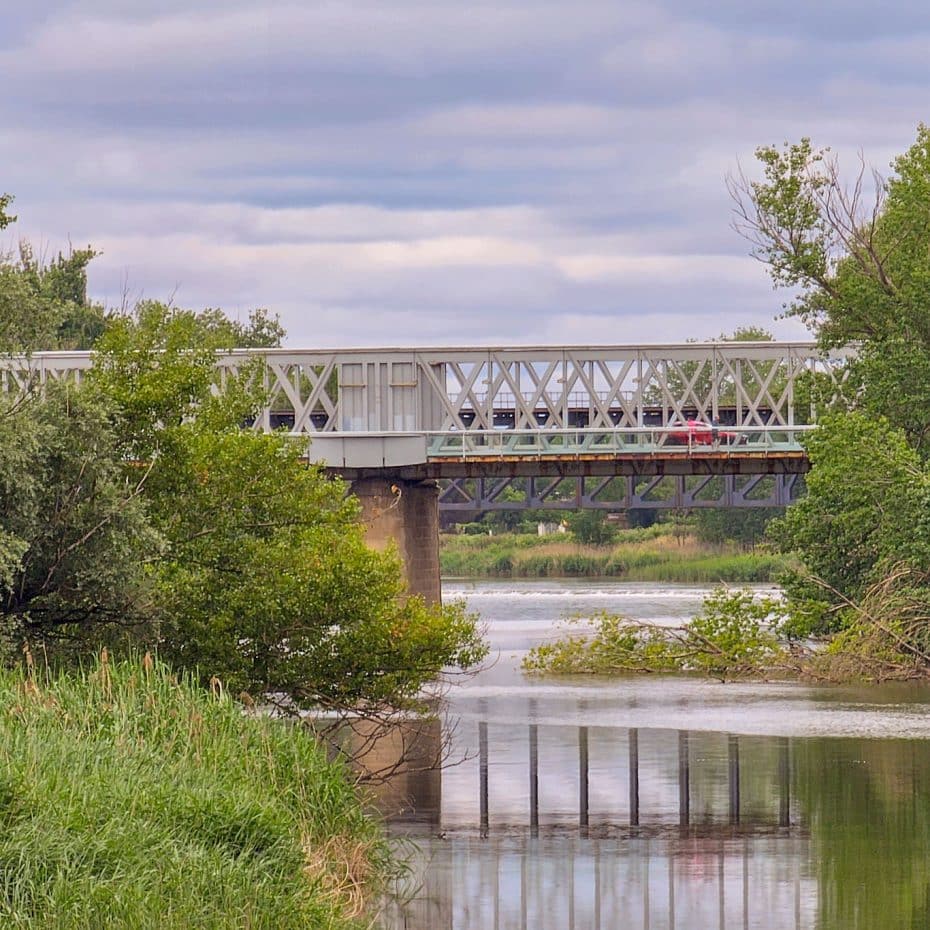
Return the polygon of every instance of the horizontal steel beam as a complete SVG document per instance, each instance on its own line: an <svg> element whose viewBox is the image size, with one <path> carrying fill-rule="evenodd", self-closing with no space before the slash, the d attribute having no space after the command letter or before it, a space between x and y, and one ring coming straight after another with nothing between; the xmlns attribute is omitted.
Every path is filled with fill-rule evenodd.
<svg viewBox="0 0 930 930"><path fill-rule="evenodd" d="M558 512L586 509L620 512L635 509L657 509L760 508L785 507L801 493L799 475L782 474L771 476L657 476L647 480L632 476L612 477L594 481L580 477L545 479L482 478L449 480L440 483L440 512L464 518L473 518L487 512L540 510Z"/></svg>

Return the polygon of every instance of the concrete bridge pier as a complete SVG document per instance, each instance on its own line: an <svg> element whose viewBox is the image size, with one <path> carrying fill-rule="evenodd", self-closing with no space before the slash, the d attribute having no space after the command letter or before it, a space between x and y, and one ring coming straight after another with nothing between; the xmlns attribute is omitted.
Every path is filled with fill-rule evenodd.
<svg viewBox="0 0 930 930"><path fill-rule="evenodd" d="M380 477L365 477L352 481L351 488L361 503L367 541L372 548L383 551L391 542L395 543L403 564L410 593L422 596L427 603L441 602L439 551L439 490L436 481L414 481Z"/></svg>

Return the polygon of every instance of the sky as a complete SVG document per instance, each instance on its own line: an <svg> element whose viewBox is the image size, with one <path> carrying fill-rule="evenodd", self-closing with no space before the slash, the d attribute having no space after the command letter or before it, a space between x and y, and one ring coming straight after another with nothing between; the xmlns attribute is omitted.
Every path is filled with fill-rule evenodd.
<svg viewBox="0 0 930 930"><path fill-rule="evenodd" d="M493 0L32 0L30 4L0 0L0 189L15 194L19 223L4 232L6 247L25 235L46 255L91 244L101 252L89 270L91 294L112 307L154 297L192 308L220 307L241 320L256 306L279 313L292 347L657 343L712 338L742 325L764 325L781 338L805 338L797 321L777 319L784 301L735 231L724 177L741 166L751 173L755 147L810 136L852 164L859 151L881 170L912 142L930 101L930 14L924 0L829 0L791 4L745 0Z"/></svg>

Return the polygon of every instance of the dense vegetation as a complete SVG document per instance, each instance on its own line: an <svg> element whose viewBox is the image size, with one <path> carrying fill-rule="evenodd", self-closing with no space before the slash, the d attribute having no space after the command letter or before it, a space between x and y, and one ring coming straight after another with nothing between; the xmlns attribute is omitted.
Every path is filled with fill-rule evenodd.
<svg viewBox="0 0 930 930"><path fill-rule="evenodd" d="M80 671L47 677L34 668L0 671L0 922L4 927L41 930L186 927L207 928L348 928L389 877L390 856L374 822L366 818L340 764L330 763L309 731L260 716L246 716L218 685L211 693L149 658L115 663L104 658Z"/></svg>
<svg viewBox="0 0 930 930"><path fill-rule="evenodd" d="M468 669L484 654L474 620L458 605L443 607L406 596L398 557L367 549L356 504L343 485L301 462L301 448L282 434L266 435L246 427L264 400L256 370L248 365L214 392L216 351L239 345L277 344L283 331L261 310L243 324L230 321L215 309L197 313L147 301L128 312L109 313L87 303L84 275L92 250L64 257L43 268L24 258L25 248L0 266L0 291L13 309L28 290L37 303L29 312L7 314L3 350L25 352L64 345L79 319L94 319L94 366L79 385L68 382L0 401L0 616L9 657L24 639L62 661L100 648L156 648L163 659L208 681L217 677L236 693L275 694L282 706L390 711L414 705L422 685L448 666Z"/></svg>
<svg viewBox="0 0 930 930"><path fill-rule="evenodd" d="M0 765L0 913L4 927L341 927L364 895L363 871L376 878L385 868L383 845L362 815L342 768L327 765L313 738L281 721L246 720L243 709L274 703L280 713L325 708L332 719L364 717L370 734L401 712L421 709L421 689L448 668L470 669L486 652L474 618L459 605L429 605L406 592L399 558L367 548L357 506L342 483L303 463L301 448L283 434L264 435L249 426L265 399L256 367L247 364L216 392L216 352L239 346L276 346L284 331L262 310L239 324L216 310L193 312L150 301L113 313L87 300L86 274L91 248L40 264L26 244L0 260L0 354L94 347L94 366L79 382L32 384L0 396L0 723L4 731ZM166 664L141 669L107 663L91 673L79 671L101 650L117 659L150 651ZM1 197L0 229L10 224L9 197ZM31 670L19 677L25 648Z"/></svg>
<svg viewBox="0 0 930 930"><path fill-rule="evenodd" d="M706 598L701 613L684 627L659 626L626 619L610 613L567 621L569 627L581 619L594 624L591 632L571 633L554 641L541 644L530 651L524 661L525 671L567 674L611 674L633 672L702 673L722 680L775 672L797 672L797 662L780 640L777 619L784 614L780 600L748 591L720 588Z"/></svg>
<svg viewBox="0 0 930 930"><path fill-rule="evenodd" d="M805 321L825 349L855 343L857 356L847 364L842 392L814 379L800 385L809 400L828 410L807 442L811 467L805 496L769 527L768 534L781 551L793 559L783 577L786 603L770 610L764 626L785 636L784 650L755 665L754 673L766 673L766 662L823 678L925 677L930 671L930 235L930 128L921 125L914 146L894 161L891 179L861 173L847 186L830 151L815 149L809 141L758 149L763 179L732 178L738 229L752 241L755 255L768 264L774 283L794 291L787 313ZM606 641L627 665L648 666L645 646L623 640L629 632L620 621L602 619L599 632L564 645L573 655L540 655L534 667L555 669L571 662L594 669ZM722 613L711 604L718 621L704 645L691 642L679 668L698 669L729 642L735 605ZM654 667L668 667L667 650L676 644L664 634ZM813 650L799 644L812 636L828 638L826 647ZM655 652L654 635L645 630L643 642ZM752 640L764 628L741 633ZM626 661L631 648L637 661ZM864 192L874 186L871 202Z"/></svg>
<svg viewBox="0 0 930 930"><path fill-rule="evenodd" d="M444 575L460 577L610 577L631 581L655 581L699 583L772 581L785 567L785 558L770 552L745 550L730 540L708 543L701 540L699 527L693 521L660 523L644 528L619 529L609 525L609 542L600 544L586 542L574 532L541 536L535 533L508 533L492 536L474 534L442 535L440 554Z"/></svg>
<svg viewBox="0 0 930 930"><path fill-rule="evenodd" d="M774 283L795 289L788 312L804 320L825 348L855 342L858 356L849 365L844 397L833 402L834 411L808 441L811 464L807 496L772 528L779 547L798 553L801 567L785 579L793 628L798 635L839 633L844 647L856 656L849 668L871 676L925 674L930 667L928 622L930 602L927 568L930 563L930 330L930 128L920 125L914 145L894 161L891 179L861 173L848 185L843 182L837 160L826 150L816 150L807 139L780 150L769 146L757 152L765 177L753 183L740 178L733 182L740 228L753 242L756 254L769 265ZM865 193L871 184L876 190L870 201Z"/></svg>

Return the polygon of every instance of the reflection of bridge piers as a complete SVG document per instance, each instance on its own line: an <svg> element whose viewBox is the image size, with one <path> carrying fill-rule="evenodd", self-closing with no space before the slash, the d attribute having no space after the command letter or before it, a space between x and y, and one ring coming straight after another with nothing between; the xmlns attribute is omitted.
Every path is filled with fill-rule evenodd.
<svg viewBox="0 0 930 930"><path fill-rule="evenodd" d="M628 927L668 930L677 926L735 929L763 925L769 930L795 930L812 926L818 898L816 878L808 872L809 839L791 802L792 748L790 739L701 732L547 724L538 719L534 700L526 726L484 720L488 708L479 708L480 719L460 732L461 746L472 747L473 758L442 773L452 789L444 792L442 833L418 837L411 880L417 899L385 926L417 930L480 930L554 927L587 930Z"/></svg>
<svg viewBox="0 0 930 930"><path fill-rule="evenodd" d="M730 838L697 836L637 835L621 839L586 839L578 835L556 835L542 839L510 834L483 839L468 834L424 840L413 862L410 883L415 899L387 916L385 926L391 930L514 930L521 928L563 928L567 930L607 930L611 928L734 930L763 926L770 930L798 930L812 926L818 897L816 881L801 865L809 853L805 836L777 837L753 834Z"/></svg>
<svg viewBox="0 0 930 930"><path fill-rule="evenodd" d="M676 822L683 829L720 830L729 835L731 828L767 826L784 830L791 828L791 751L789 738L775 738L776 759L767 761L769 769L764 776L774 780L774 800L763 817L756 798L751 811L744 810L748 798L743 791L744 771L740 745L745 742L758 742L757 738L715 734L710 735L725 742L725 757L721 746L712 756L704 747L700 758L695 758L696 749L710 736L681 730L676 732L675 781L677 792ZM576 730L577 775L577 798L575 822L584 836L593 823L598 828L624 826L632 828L649 827L650 823L668 824L670 812L665 804L657 822L650 817L650 811L641 804L641 775L640 730L632 727L626 731L626 777L628 802L624 817L615 804L610 811L592 811L591 728L579 725ZM478 771L478 820L482 837L490 835L494 828L491 812L495 799L491 788L492 750L488 723L483 720L477 723ZM546 813L540 806L540 776L539 723L527 725L527 773L526 796L528 807L523 823L536 837ZM599 796L618 798L622 792L602 783L611 779L610 767L603 766L597 774ZM500 825L505 831L521 826L512 804ZM691 805L695 779L702 781L701 811L697 814ZM713 789L708 796L708 784L715 788L725 785L725 797ZM513 744L513 727L507 727L509 743ZM564 809L560 813L560 823L568 823Z"/></svg>

